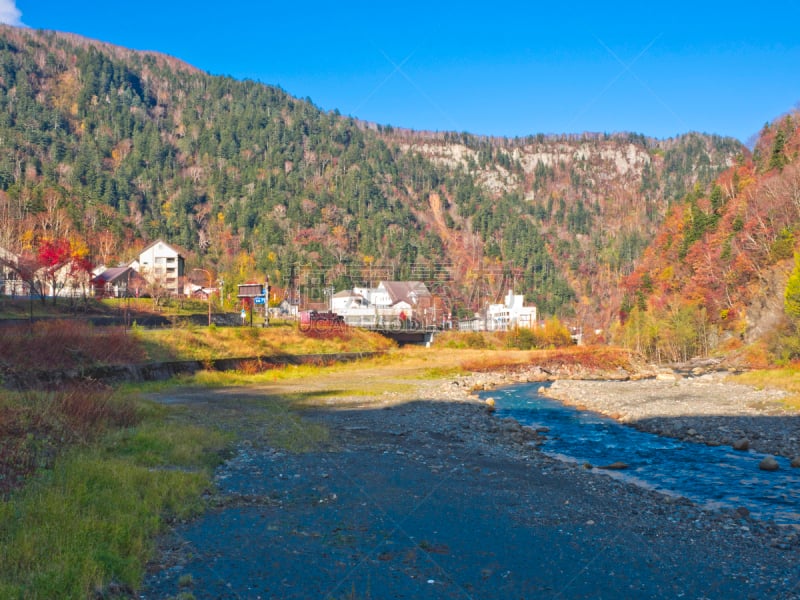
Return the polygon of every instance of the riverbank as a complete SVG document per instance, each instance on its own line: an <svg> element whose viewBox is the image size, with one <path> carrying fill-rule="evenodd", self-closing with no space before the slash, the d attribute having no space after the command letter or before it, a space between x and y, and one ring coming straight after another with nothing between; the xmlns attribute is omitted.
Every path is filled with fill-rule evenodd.
<svg viewBox="0 0 800 600"><path fill-rule="evenodd" d="M537 367L509 372L477 373L461 379L458 385L467 390L486 390L522 382L551 382L540 390L542 394L568 405L596 412L643 431L708 445L740 445L767 454L778 455L792 460L800 457L800 412L784 404L785 392L773 389L760 389L736 383L726 372L709 372L689 377L656 368L630 373L625 371L599 372L573 369L544 371Z"/></svg>
<svg viewBox="0 0 800 600"><path fill-rule="evenodd" d="M213 509L198 520L180 525L163 540L161 558L152 564L138 599L161 598L190 592L197 599L227 597L268 598L560 598L564 599L607 598L800 598L796 573L800 558L800 535L794 530L755 520L739 510L707 511L684 500L649 491L574 464L560 462L536 451L537 432L493 415L473 393L474 387L504 382L504 375L449 375L421 377L428 365L389 364L349 365L314 376L226 389L173 389L158 394L160 400L216 423L228 420L250 402L291 397L304 422L327 430L330 436L302 452L281 450L247 414L236 420L240 442L235 456L217 470Z"/></svg>
<svg viewBox="0 0 800 600"><path fill-rule="evenodd" d="M712 374L694 378L678 378L673 380L603 381L558 380L542 391L544 395L570 405L597 412L611 417L622 423L651 433L709 445L737 446L744 451L749 448L766 454L779 455L791 460L800 457L800 414L786 407L781 401L785 393L775 390L759 390L725 380L723 375Z"/></svg>

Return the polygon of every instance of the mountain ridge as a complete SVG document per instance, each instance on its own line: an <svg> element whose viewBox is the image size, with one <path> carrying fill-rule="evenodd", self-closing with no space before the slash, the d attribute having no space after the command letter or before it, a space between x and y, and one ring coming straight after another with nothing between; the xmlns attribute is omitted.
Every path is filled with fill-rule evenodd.
<svg viewBox="0 0 800 600"><path fill-rule="evenodd" d="M9 151L0 161L0 202L17 225L0 231L0 244L23 245L48 236L70 234L90 238L104 263L122 259L148 241L161 236L187 249L190 265L205 265L229 274L226 282L260 273L286 287L292 273L310 297L322 296L324 285L346 286L375 274L377 266L400 278L445 264L455 310L467 313L504 294L511 284L548 314L559 314L592 329L609 330L621 303L618 281L630 272L672 205L750 153L738 140L695 133L659 141L637 134L535 135L520 139L492 138L452 132L415 132L367 123L316 108L274 86L205 74L181 61L153 53L129 50L68 34L2 28L0 85L5 116L0 129ZM99 243L104 231L114 239Z"/></svg>

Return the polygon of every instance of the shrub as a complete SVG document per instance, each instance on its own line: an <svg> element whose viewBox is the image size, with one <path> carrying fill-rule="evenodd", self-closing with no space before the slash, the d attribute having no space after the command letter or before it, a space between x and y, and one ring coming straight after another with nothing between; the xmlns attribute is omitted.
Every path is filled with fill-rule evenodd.
<svg viewBox="0 0 800 600"><path fill-rule="evenodd" d="M129 401L116 398L110 388L94 384L74 385L57 391L29 391L21 393L8 392L0 396L0 496L21 484L25 478L39 469L51 467L59 453L66 447L77 444L82 445L91 442L110 429L133 426L139 419L135 406Z"/></svg>
<svg viewBox="0 0 800 600"><path fill-rule="evenodd" d="M0 345L3 349L3 359L10 370L16 371L66 369L98 364L120 364L139 360L145 355L135 336L131 336L121 327L96 328L81 321L61 320L36 322L30 325L10 326L0 328Z"/></svg>

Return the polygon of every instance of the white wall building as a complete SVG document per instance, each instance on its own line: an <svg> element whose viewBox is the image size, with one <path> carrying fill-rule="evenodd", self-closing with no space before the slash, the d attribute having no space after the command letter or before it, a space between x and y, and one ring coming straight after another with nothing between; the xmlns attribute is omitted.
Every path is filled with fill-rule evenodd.
<svg viewBox="0 0 800 600"><path fill-rule="evenodd" d="M406 319L424 320L425 311L433 305L433 298L424 283L415 281L403 282L382 281L376 288L358 287L334 294L331 300L331 310L344 317L349 325L366 327L379 326L393 326Z"/></svg>
<svg viewBox="0 0 800 600"><path fill-rule="evenodd" d="M511 291L509 291L502 304L490 304L487 309L486 320L486 329L490 331L506 331L516 328L533 328L537 320L537 310L535 306L524 306L524 296L521 294L515 294Z"/></svg>
<svg viewBox="0 0 800 600"><path fill-rule="evenodd" d="M177 249L159 239L148 246L139 254L138 259L130 265L135 269L152 285L156 284L161 286L171 295L179 295L183 292L182 281L184 274L184 259Z"/></svg>

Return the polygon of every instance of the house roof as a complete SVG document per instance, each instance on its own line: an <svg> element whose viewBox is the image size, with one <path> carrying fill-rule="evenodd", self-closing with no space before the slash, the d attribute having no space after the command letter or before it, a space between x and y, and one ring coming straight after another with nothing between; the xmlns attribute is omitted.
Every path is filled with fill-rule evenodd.
<svg viewBox="0 0 800 600"><path fill-rule="evenodd" d="M166 246L175 252L179 256L183 257L184 253L180 249L173 245L168 243L162 239L159 238L149 244L139 252L139 257L156 245L160 243Z"/></svg>
<svg viewBox="0 0 800 600"><path fill-rule="evenodd" d="M121 267L112 267L106 269L95 277L95 280L108 283L114 283L114 282L127 277L129 273L132 273L138 275L135 270L127 266Z"/></svg>
<svg viewBox="0 0 800 600"><path fill-rule="evenodd" d="M404 301L413 306L419 299L432 297L429 291L423 282L417 281L382 281L378 286L384 288L389 295L393 304Z"/></svg>
<svg viewBox="0 0 800 600"><path fill-rule="evenodd" d="M344 290L337 293L332 297L337 298L363 298L362 294L357 293L353 290Z"/></svg>

